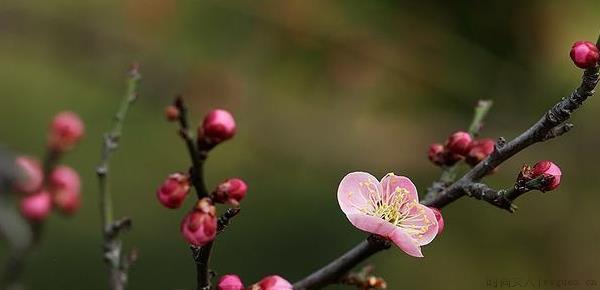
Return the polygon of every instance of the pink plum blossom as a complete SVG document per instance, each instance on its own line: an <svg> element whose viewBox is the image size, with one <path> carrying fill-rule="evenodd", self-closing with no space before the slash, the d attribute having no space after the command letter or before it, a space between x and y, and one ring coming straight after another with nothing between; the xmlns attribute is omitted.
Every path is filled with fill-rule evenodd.
<svg viewBox="0 0 600 290"><path fill-rule="evenodd" d="M389 239L407 254L416 257L423 257L420 247L428 244L434 239L438 232L438 224L434 211L419 203L416 187L407 177L399 176L389 173L379 181L369 173L361 172L353 172L343 178L338 189L338 201L342 210L353 225L361 230L381 236Z"/></svg>
<svg viewBox="0 0 600 290"><path fill-rule="evenodd" d="M437 235L439 235L443 232L445 225L445 223L440 209L432 207L430 207L431 211L432 209L434 213L438 224L438 230Z"/></svg>

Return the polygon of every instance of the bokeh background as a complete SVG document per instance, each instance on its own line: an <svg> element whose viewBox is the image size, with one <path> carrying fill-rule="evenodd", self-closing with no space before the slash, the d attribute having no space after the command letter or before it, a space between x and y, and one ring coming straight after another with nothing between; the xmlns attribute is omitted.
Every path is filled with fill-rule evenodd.
<svg viewBox="0 0 600 290"><path fill-rule="evenodd" d="M113 156L111 177L117 215L131 215L135 229L124 236L126 248L137 247L141 253L138 264L130 271L130 289L193 289L195 271L189 251L177 229L186 209L175 211L162 208L155 198L155 189L170 172L187 170L187 154L173 124L164 121L163 109L176 93L183 93L190 104L195 124L210 108L223 107L235 113L240 134L213 151L208 162L207 178L210 185L235 175L246 179L251 187L241 215L218 241L213 258L214 270L221 274L235 272L249 283L274 272L295 281L355 245L366 236L351 226L339 209L335 195L338 182L349 171L362 170L381 176L390 171L412 177L422 193L440 172L426 160L427 144L442 141L451 131L468 126L473 104L482 97L496 102L482 135L514 137L578 84L581 72L573 66L567 54L574 40L595 40L600 30L600 1L325 1L311 0L257 1L145 0L33 1L3 0L0 4L0 142L17 152L42 155L47 127L54 113L67 109L78 112L87 124L86 139L64 161L79 170L84 182L84 205L75 217L66 219L55 214L48 221L43 243L30 258L25 278L30 289L105 289L105 273L101 258L98 198L94 168L98 164L102 133L108 130L124 91L126 71L132 61L140 62L143 78L139 100L129 115L119 151ZM579 280L581 290L588 279L600 283L600 241L598 150L600 143L597 127L600 101L594 98L573 118L576 128L565 137L531 148L504 164L499 172L485 180L497 187L510 185L522 163L552 158L564 169L562 188L548 194L532 193L519 200L520 212L514 216L467 197L444 209L446 232L424 249L425 259L415 259L393 249L370 260L393 289L486 289L486 280L537 281ZM6 258L6 244L0 244L0 258Z"/></svg>

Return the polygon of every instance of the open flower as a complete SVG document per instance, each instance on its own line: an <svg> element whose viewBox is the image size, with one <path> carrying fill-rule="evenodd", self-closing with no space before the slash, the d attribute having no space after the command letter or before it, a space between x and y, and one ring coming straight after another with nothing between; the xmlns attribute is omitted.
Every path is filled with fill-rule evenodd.
<svg viewBox="0 0 600 290"><path fill-rule="evenodd" d="M371 174L363 172L354 172L345 176L338 187L338 201L342 210L353 225L364 231L388 238L402 250L413 257L423 257L420 247L430 243L438 232L438 224L434 212L429 208L419 203L416 187L407 177L397 176L392 173L387 174L380 182Z"/></svg>

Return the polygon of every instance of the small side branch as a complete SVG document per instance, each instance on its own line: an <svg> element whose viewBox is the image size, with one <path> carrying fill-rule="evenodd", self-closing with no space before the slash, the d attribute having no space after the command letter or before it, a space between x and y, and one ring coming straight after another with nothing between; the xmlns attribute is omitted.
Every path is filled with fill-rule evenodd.
<svg viewBox="0 0 600 290"><path fill-rule="evenodd" d="M217 233L219 234L226 230L226 229L229 225L232 219L239 214L240 210L240 208L229 208L223 215L218 218L217 225Z"/></svg>
<svg viewBox="0 0 600 290"><path fill-rule="evenodd" d="M127 91L125 96L114 119L114 125L112 130L103 136L103 145L101 155L101 161L96 170L99 183L100 205L100 210L102 226L103 246L103 256L109 270L109 289L114 290L124 290L127 282L127 271L131 263L128 258L123 258L122 251L122 245L119 237L120 233L131 227L131 219L125 218L115 221L113 213L112 195L108 187L109 159L112 153L117 149L122 132L124 122L127 114L130 108L137 99L138 91L138 85L141 78L137 65L134 65L130 72L127 87Z"/></svg>
<svg viewBox="0 0 600 290"><path fill-rule="evenodd" d="M569 130L572 125L565 123L570 117L583 103L589 97L593 94L599 79L599 67L588 69L584 71L581 84L569 97L563 99L557 103L548 111L533 125L511 141L506 142L501 138L497 144L496 150L486 159L474 167L461 178L436 197L424 200L423 204L435 207L442 207L460 198L466 194L465 187L480 180L491 172L502 163L526 148L536 143L544 141L563 134Z"/></svg>

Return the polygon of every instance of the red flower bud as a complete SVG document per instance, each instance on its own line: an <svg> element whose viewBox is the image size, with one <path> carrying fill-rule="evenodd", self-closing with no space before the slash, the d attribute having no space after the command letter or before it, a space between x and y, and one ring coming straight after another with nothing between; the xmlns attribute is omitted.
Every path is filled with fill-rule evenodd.
<svg viewBox="0 0 600 290"><path fill-rule="evenodd" d="M560 184L562 174L560 168L556 164L551 161L546 160L544 161L540 161L533 166L531 173L531 178L535 178L542 175L549 177L553 177L549 184L545 187L539 190L546 191L550 191L556 189Z"/></svg>
<svg viewBox="0 0 600 290"><path fill-rule="evenodd" d="M293 288L292 284L280 276L276 275L272 275L264 278L260 281L252 286L250 290L293 290Z"/></svg>
<svg viewBox="0 0 600 290"><path fill-rule="evenodd" d="M244 286L241 280L237 275L233 274L229 274L221 277L219 281L217 286L217 290L243 290Z"/></svg>
<svg viewBox="0 0 600 290"><path fill-rule="evenodd" d="M200 200L196 206L182 221L180 229L181 233L187 242L195 246L202 246L215 239L217 228L216 208L210 204L209 198L205 198Z"/></svg>
<svg viewBox="0 0 600 290"><path fill-rule="evenodd" d="M492 139L479 139L481 140L476 140L472 142L470 149L466 157L467 163L473 166L477 164L486 158L494 151L495 145L495 141Z"/></svg>
<svg viewBox="0 0 600 290"><path fill-rule="evenodd" d="M37 222L40 222L46 219L50 212L52 208L52 203L50 194L46 191L42 191L40 192L26 196L21 199L20 205L20 209L21 213L26 219Z"/></svg>
<svg viewBox="0 0 600 290"><path fill-rule="evenodd" d="M439 235L443 232L445 225L443 217L440 209L432 207L430 207L434 213L435 216L438 223L438 228L437 235Z"/></svg>
<svg viewBox="0 0 600 290"><path fill-rule="evenodd" d="M27 156L20 156L15 159L15 164L20 174L15 183L14 186L16 190L25 193L32 193L37 191L41 188L43 181L43 172L39 162L37 159Z"/></svg>
<svg viewBox="0 0 600 290"><path fill-rule="evenodd" d="M177 120L179 118L180 114L179 110L174 106L170 105L165 108L165 116L167 120L172 122Z"/></svg>
<svg viewBox="0 0 600 290"><path fill-rule="evenodd" d="M157 197L160 203L166 207L173 209L178 208L181 206L190 190L190 181L189 177L185 174L181 173L174 173L169 176L157 190Z"/></svg>
<svg viewBox="0 0 600 290"><path fill-rule="evenodd" d="M49 145L53 150L61 152L69 150L83 137L84 131L84 125L79 116L72 112L61 112L55 116L51 124L49 136Z"/></svg>
<svg viewBox="0 0 600 290"><path fill-rule="evenodd" d="M470 134L466 132L462 131L457 131L448 137L445 145L448 150L453 153L464 156L468 154L472 140L472 138Z"/></svg>
<svg viewBox="0 0 600 290"><path fill-rule="evenodd" d="M443 159L444 151L445 149L443 145L438 143L434 143L434 144L429 145L428 153L428 157L431 162L439 166L443 165L444 163L444 157Z"/></svg>
<svg viewBox="0 0 600 290"><path fill-rule="evenodd" d="M600 53L598 49L594 43L587 41L578 41L573 44L570 52L570 56L575 65L580 68L585 69L594 67L598 64L600 57Z"/></svg>
<svg viewBox="0 0 600 290"><path fill-rule="evenodd" d="M242 180L237 178L233 178L227 180L220 184L219 184L213 194L213 199L215 202L224 203L230 204L234 206L239 206L239 202L245 197L247 191L247 187L246 183Z"/></svg>
<svg viewBox="0 0 600 290"><path fill-rule="evenodd" d="M219 143L232 138L236 132L236 124L234 119L230 112L220 109L215 109L210 112L205 118L202 125L198 129L198 136L207 139L210 143L215 144Z"/></svg>
<svg viewBox="0 0 600 290"><path fill-rule="evenodd" d="M54 205L63 213L69 215L74 213L79 209L81 202L81 198L80 191L81 193L80 179L78 173L68 166L59 166L52 171L49 178L49 188L51 193L52 193Z"/></svg>

